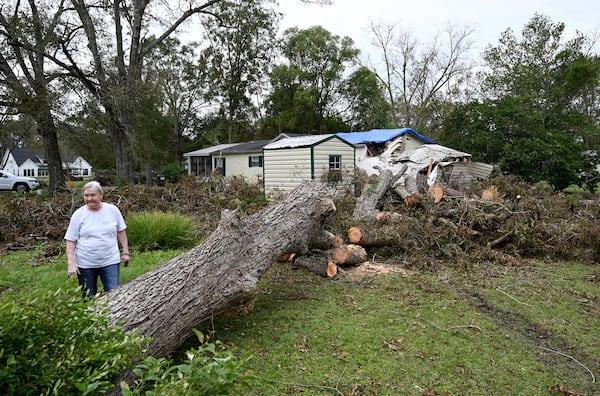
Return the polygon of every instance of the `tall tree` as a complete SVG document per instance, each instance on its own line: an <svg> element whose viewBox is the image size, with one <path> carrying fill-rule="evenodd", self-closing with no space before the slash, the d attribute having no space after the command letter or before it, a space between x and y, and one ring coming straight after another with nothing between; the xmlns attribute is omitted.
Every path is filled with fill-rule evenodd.
<svg viewBox="0 0 600 396"><path fill-rule="evenodd" d="M163 9L169 4L150 4L150 0L115 1L92 6L87 0L71 0L76 15L63 23L68 36L61 49L62 59L58 55L49 57L69 71L73 77L79 79L88 90L95 96L105 111L108 120L107 124L115 154L118 178L128 181L133 180L133 171L134 155L132 145L135 140L135 130L133 125L138 109L137 97L142 85L142 72L145 60L149 54L187 20L196 14L210 14L215 4L222 0L191 1L183 10ZM161 29L162 33L157 38L147 42L144 38L151 29ZM85 46L78 45L83 41ZM159 20L159 24L151 23Z"/></svg>
<svg viewBox="0 0 600 396"><path fill-rule="evenodd" d="M373 71L363 66L354 71L345 81L345 85L343 89L343 96L347 104L347 108L345 122L349 125L351 130L357 131L391 127L395 124L390 115L390 106L388 103L381 83Z"/></svg>
<svg viewBox="0 0 600 396"><path fill-rule="evenodd" d="M206 66L202 61L197 59L196 50L197 44L183 45L176 38L169 38L160 45L154 53L150 54L149 62L143 77L146 84L156 88L155 94L160 94L162 104L156 103L162 111L171 121L171 129L169 145L172 149L173 159L178 162L183 159L183 150L182 146L186 137L194 137L198 132L198 118L202 110L207 110L209 105L206 98L209 87L207 80Z"/></svg>
<svg viewBox="0 0 600 396"><path fill-rule="evenodd" d="M341 101L343 93L345 73L350 66L356 63L359 52L355 47L351 38L334 35L319 25L303 30L296 28L287 29L284 35L283 53L288 64L276 66L271 76L272 91L267 101L268 115L263 127L271 129L276 128L285 132L308 133L324 133L348 128L343 122L343 107Z"/></svg>
<svg viewBox="0 0 600 396"><path fill-rule="evenodd" d="M62 170L62 162L59 149L57 128L53 111L58 101L55 80L58 76L55 70L48 70L44 54L56 50L57 46L55 30L64 11L62 0L52 10L49 5L39 7L34 0L26 2L15 2L12 8L7 4L0 7L0 104L6 113L27 115L35 120L37 133L43 138L49 176L49 189L52 193L65 188L65 177Z"/></svg>
<svg viewBox="0 0 600 396"><path fill-rule="evenodd" d="M380 60L373 68L384 85L393 118L397 126L410 127L421 130L427 130L429 135L436 137L440 132L440 125L447 103L452 102L458 97L473 67L468 54L472 46L471 36L473 29L467 26L448 26L436 35L429 44L423 44L407 30L403 30L400 23L391 24L371 23L371 30L374 46L379 50Z"/></svg>
<svg viewBox="0 0 600 396"><path fill-rule="evenodd" d="M482 86L489 98L481 103L473 103L460 108L447 120L442 140L466 151L475 150L482 158L499 164L504 171L520 175L531 181L545 180L562 189L572 183L583 183L591 181L598 159L588 155L598 150L597 142L598 124L581 108L585 95L592 91L597 91L600 75L600 65L595 57L586 56L582 51L585 38L579 33L574 39L564 42L563 37L565 27L563 23L554 23L544 16L536 14L523 29L521 41L517 39L510 29L504 32L497 47L488 47L484 54L487 70L482 76Z"/></svg>
<svg viewBox="0 0 600 396"><path fill-rule="evenodd" d="M243 124L248 124L254 120L256 111L252 96L258 95L267 73L270 69L275 55L273 49L276 45L276 35L280 15L272 8L276 2L272 0L226 0L219 3L215 11L219 17L205 20L204 27L209 44L202 54L202 63L207 65L209 80L209 97L219 108L226 120L228 142L245 138Z"/></svg>

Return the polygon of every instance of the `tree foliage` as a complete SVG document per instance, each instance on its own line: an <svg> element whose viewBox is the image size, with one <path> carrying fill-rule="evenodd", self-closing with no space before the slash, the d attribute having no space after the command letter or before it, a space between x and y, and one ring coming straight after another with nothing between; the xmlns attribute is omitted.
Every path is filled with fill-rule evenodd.
<svg viewBox="0 0 600 396"><path fill-rule="evenodd" d="M598 59L584 54L582 50L585 38L579 35L567 42L563 42L564 24L551 22L547 17L536 14L523 29L521 41L517 39L510 29L504 32L497 47L488 47L483 56L489 70L482 74L482 92L487 95L488 99L458 107L451 116L446 119L444 133L441 137L443 143L474 153L478 159L499 164L503 171L521 176L531 181L546 180L558 188L563 188L572 183L584 183L592 180L596 163L591 155L597 148L598 127L582 108L590 91L597 91L600 74Z"/></svg>
<svg viewBox="0 0 600 396"><path fill-rule="evenodd" d="M346 79L342 88L342 95L347 103L347 117L345 122L349 125L352 131L364 131L372 129L378 129L395 126L391 115L390 106L386 99L382 85L374 72L363 65L357 69Z"/></svg>
<svg viewBox="0 0 600 396"><path fill-rule="evenodd" d="M355 47L351 38L334 35L319 25L303 30L292 28L285 31L282 52L288 64L277 65L271 75L272 89L267 101L268 116L263 125L272 135L280 132L303 133L323 133L348 129L344 121L344 108L341 103L344 90L344 73L357 59L359 52Z"/></svg>
<svg viewBox="0 0 600 396"><path fill-rule="evenodd" d="M202 111L208 107L206 96L210 85L207 80L206 66L196 54L197 43L182 45L180 41L172 37L163 41L154 53L150 54L148 65L144 72L144 81L151 87L150 91L161 99L156 103L157 109L161 111L171 123L170 132L166 134L169 150L173 161L181 161L183 157L183 147L186 141L198 134L199 117Z"/></svg>
<svg viewBox="0 0 600 396"><path fill-rule="evenodd" d="M209 83L207 96L218 108L218 112L225 122L226 142L252 139L252 130L248 127L256 118L255 96L260 94L267 73L271 68L275 53L271 50L276 46L276 36L280 15L273 10L274 0L228 0L219 2L216 12L219 18L206 19L203 24L209 45L202 51L201 62L205 64Z"/></svg>

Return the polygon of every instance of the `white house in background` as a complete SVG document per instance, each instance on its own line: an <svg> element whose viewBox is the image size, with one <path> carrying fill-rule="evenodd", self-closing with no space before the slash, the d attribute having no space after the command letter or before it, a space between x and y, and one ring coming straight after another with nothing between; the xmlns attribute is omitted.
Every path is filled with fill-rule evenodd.
<svg viewBox="0 0 600 396"><path fill-rule="evenodd" d="M319 180L326 176L335 179L343 180L347 177L353 177L355 166L355 148L352 144L335 134L313 135L283 138L263 146L263 183L265 195L270 195L276 192L288 192L307 180Z"/></svg>
<svg viewBox="0 0 600 396"><path fill-rule="evenodd" d="M93 176L91 164L81 156L71 153L66 153L63 159L63 169L67 170L69 175L73 177L89 177Z"/></svg>
<svg viewBox="0 0 600 396"><path fill-rule="evenodd" d="M17 176L42 177L48 177L48 167L43 151L24 147L17 147L12 149L7 149L3 155L1 164L1 169ZM93 175L91 164L82 157L69 153L63 154L63 162L62 167L70 176L77 177L89 177Z"/></svg>
<svg viewBox="0 0 600 396"><path fill-rule="evenodd" d="M44 161L44 157L39 150L35 150L25 147L16 147L18 148L8 149L4 152L1 165L1 169L14 175L20 176L37 177L48 177L48 168Z"/></svg>

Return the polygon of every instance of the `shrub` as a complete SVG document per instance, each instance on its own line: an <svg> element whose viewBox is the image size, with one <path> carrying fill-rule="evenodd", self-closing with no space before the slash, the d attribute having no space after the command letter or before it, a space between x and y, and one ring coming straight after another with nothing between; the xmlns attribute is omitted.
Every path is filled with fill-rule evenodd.
<svg viewBox="0 0 600 396"><path fill-rule="evenodd" d="M55 292L47 292L39 298L33 298L27 301L20 303L15 300L0 301L0 388L10 395L36 395L97 394L112 388L114 379L124 370L130 367L141 358L144 341L142 337L131 333L123 334L118 326L110 326L108 314L81 300L79 292L59 290Z"/></svg>
<svg viewBox="0 0 600 396"><path fill-rule="evenodd" d="M163 167L161 171L164 176L169 183L177 183L182 176L186 173L185 169L180 166L176 163L169 163Z"/></svg>
<svg viewBox="0 0 600 396"><path fill-rule="evenodd" d="M143 212L131 213L127 218L127 233L130 246L138 250L143 251L162 249L177 249L191 246L195 243L194 232L194 221L184 215L172 212L163 212L153 211L151 212Z"/></svg>
<svg viewBox="0 0 600 396"><path fill-rule="evenodd" d="M196 349L186 351L186 358L183 363L173 366L171 361L164 358L157 359L153 357L148 357L133 370L139 378L133 386L122 383L122 395L129 396L148 394L167 396L192 395L205 396L243 394L242 390L248 387L254 377L249 374L245 367L251 356L247 354L240 358L235 355L219 341L209 342L200 331L193 329L202 344Z"/></svg>

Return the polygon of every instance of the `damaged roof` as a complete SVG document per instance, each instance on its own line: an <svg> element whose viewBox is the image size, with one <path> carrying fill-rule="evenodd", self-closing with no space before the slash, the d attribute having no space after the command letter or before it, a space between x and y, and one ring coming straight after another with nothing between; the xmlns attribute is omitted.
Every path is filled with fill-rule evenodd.
<svg viewBox="0 0 600 396"><path fill-rule="evenodd" d="M444 146L436 144L425 144L404 152L400 154L393 159L394 162L403 162L408 161L420 164L427 164L431 161L438 162L444 162L452 159L465 158L472 158L471 154L463 152Z"/></svg>
<svg viewBox="0 0 600 396"><path fill-rule="evenodd" d="M425 136L410 128L402 128L398 129L373 129L369 131L361 132L357 132L337 133L338 136L352 144L375 143L384 143L403 135L409 134L414 136L425 143L431 144L435 142Z"/></svg>

